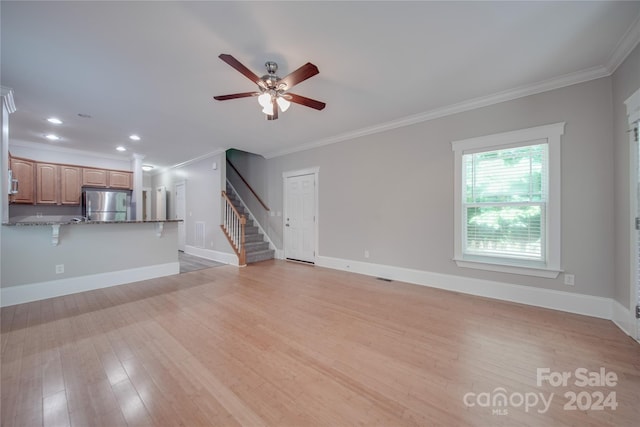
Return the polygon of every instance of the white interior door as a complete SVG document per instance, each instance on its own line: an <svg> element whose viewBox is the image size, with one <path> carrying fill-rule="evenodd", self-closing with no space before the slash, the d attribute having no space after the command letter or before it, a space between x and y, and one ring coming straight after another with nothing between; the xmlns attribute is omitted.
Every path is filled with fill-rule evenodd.
<svg viewBox="0 0 640 427"><path fill-rule="evenodd" d="M185 250L186 242L186 230L185 226L186 216L186 186L184 182L175 184L175 211L176 219L180 219L184 221L178 223L178 248L181 252Z"/></svg>
<svg viewBox="0 0 640 427"><path fill-rule="evenodd" d="M304 174L306 175L285 176L284 209L284 244L285 258L294 260L315 263L316 236L316 208L317 204L316 173Z"/></svg>

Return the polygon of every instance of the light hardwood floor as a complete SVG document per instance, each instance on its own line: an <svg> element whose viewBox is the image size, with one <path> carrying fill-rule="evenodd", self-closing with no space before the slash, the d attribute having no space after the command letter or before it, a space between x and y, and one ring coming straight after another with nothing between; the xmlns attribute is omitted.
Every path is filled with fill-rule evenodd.
<svg viewBox="0 0 640 427"><path fill-rule="evenodd" d="M3 426L344 426L367 425L400 426L466 425L597 426L640 426L640 346L608 321L454 293L282 261L269 261L240 268L225 266L1 309L1 417ZM564 410L566 392L576 392L584 406L599 394L616 393L616 410ZM599 371L601 367L616 374L616 386L575 386L576 368ZM573 373L566 386L536 385L537 368ZM482 406L486 397L493 398L502 391L510 399L505 406ZM551 398L547 412L541 402L527 410L520 399Z"/></svg>
<svg viewBox="0 0 640 427"><path fill-rule="evenodd" d="M211 260L196 256L180 251L179 250L178 255L180 267L180 273L186 273L212 267L224 266L225 264Z"/></svg>

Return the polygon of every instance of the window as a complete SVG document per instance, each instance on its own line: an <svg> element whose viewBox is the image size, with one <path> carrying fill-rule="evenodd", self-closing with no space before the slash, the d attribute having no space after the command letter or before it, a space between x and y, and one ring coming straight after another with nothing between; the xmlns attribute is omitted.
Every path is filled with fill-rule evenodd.
<svg viewBox="0 0 640 427"><path fill-rule="evenodd" d="M564 131L564 123L550 125L452 142L452 148L455 153L455 251L454 258L458 266L544 277L557 277L560 270L560 138Z"/></svg>

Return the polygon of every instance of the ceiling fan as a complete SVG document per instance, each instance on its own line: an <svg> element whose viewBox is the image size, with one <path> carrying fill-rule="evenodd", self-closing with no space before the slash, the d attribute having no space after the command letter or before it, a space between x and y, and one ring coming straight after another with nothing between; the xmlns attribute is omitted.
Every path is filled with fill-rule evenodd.
<svg viewBox="0 0 640 427"><path fill-rule="evenodd" d="M268 73L260 78L231 55L222 53L219 58L238 71L253 82L258 85L259 91L238 93L213 97L217 100L221 101L240 98L257 96L259 104L263 107L262 111L266 116L266 120L277 120L279 108L284 113L289 107L291 102L319 110L325 109L326 104L316 100L288 92L295 85L302 82L319 73L318 68L311 63L307 63L283 78L279 78L276 74L278 67L277 63L270 61L264 63Z"/></svg>

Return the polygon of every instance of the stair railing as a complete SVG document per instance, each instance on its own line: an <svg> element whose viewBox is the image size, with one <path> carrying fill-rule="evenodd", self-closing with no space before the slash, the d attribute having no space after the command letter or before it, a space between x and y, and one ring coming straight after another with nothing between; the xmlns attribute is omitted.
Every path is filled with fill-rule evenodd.
<svg viewBox="0 0 640 427"><path fill-rule="evenodd" d="M227 157L226 161L227 163L231 168L238 176L261 205L266 211L270 211L269 207L264 202L255 191L242 175L238 170L231 162Z"/></svg>
<svg viewBox="0 0 640 427"><path fill-rule="evenodd" d="M225 191L222 191L223 207L223 223L221 227L224 233L235 252L238 257L240 267L241 266L246 266L245 232L246 220L245 216L239 213L227 195Z"/></svg>

